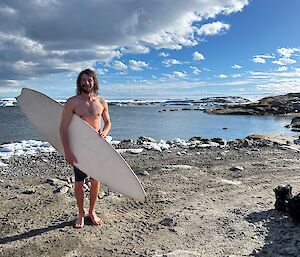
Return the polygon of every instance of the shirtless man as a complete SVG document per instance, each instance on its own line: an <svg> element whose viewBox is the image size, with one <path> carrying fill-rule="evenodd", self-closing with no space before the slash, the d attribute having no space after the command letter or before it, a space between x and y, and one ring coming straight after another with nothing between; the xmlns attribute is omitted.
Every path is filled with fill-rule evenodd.
<svg viewBox="0 0 300 257"><path fill-rule="evenodd" d="M71 121L73 113L75 113L95 129L99 134L99 136L105 139L111 127L111 125L107 102L102 98L98 96L99 84L95 72L89 69L86 69L80 73L77 79L77 95L68 99L64 106L60 128L60 134L67 162L73 166L77 161L69 146L68 131L68 127ZM85 215L84 208L84 189L83 191L84 179L88 176L74 166L75 176L75 194L78 210L78 218L75 224L75 228L82 228L84 225L84 219ZM98 196L100 187L100 182L91 178L90 201L88 216L95 225L103 224L103 221L96 215L95 208L96 200ZM103 131L100 130L101 116L104 122Z"/></svg>

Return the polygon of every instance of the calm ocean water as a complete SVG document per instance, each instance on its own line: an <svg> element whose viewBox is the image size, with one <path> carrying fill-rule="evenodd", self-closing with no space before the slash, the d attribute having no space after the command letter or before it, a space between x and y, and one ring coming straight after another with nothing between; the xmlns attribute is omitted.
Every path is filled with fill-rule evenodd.
<svg viewBox="0 0 300 257"><path fill-rule="evenodd" d="M136 139L140 136L150 136L158 140L162 139L169 140L178 137L187 140L193 136L200 136L208 138L219 137L227 139L243 138L250 134L259 133L270 134L287 134L291 135L296 134L283 126L290 124L291 118L268 116L221 115L212 115L206 114L200 111L182 111L180 106L176 108L180 111L158 112L164 109L174 109L174 107L152 106L138 106L134 107L130 106L110 106L110 113L112 124L111 134L113 140L132 139ZM34 139L42 140L41 138L20 110L19 107L8 107L6 108L0 108L0 122L1 126L0 143L11 141L15 142L23 140Z"/></svg>

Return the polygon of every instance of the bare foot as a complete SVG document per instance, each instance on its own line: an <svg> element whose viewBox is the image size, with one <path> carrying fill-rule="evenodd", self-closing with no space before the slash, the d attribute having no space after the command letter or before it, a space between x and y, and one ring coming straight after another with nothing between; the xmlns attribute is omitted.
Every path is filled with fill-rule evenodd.
<svg viewBox="0 0 300 257"><path fill-rule="evenodd" d="M74 227L75 228L80 229L78 228L83 228L84 226L84 216L79 216L78 219L77 219L75 224Z"/></svg>
<svg viewBox="0 0 300 257"><path fill-rule="evenodd" d="M89 217L94 225L100 225L105 223L97 216L95 212L92 213L91 214L90 212Z"/></svg>

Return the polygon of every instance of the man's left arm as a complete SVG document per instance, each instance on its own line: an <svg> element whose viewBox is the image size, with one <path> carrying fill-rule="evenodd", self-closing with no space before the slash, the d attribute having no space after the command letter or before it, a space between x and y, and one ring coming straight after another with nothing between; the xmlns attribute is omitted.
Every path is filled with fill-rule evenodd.
<svg viewBox="0 0 300 257"><path fill-rule="evenodd" d="M99 133L101 137L105 139L111 128L111 124L110 117L108 109L108 105L106 101L103 98L102 101L101 101L103 105L104 109L102 113L102 118L104 123L103 130Z"/></svg>

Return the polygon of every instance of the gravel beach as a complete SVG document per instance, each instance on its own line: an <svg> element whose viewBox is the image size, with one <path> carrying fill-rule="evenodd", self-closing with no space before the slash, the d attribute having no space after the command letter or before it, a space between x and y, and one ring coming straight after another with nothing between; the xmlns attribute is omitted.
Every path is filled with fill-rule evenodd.
<svg viewBox="0 0 300 257"><path fill-rule="evenodd" d="M300 146L294 143L294 137L268 136L256 136L227 142L221 139L210 141L195 137L186 144L175 142L166 142L169 148L148 147L147 140L121 142L116 148L123 149L136 149L136 151L119 150L142 182L147 194L147 202L140 203L114 192L103 185L96 208L97 213L104 221L105 225L95 226L87 219L84 229L73 229L77 214L73 185L73 170L57 152L36 155L13 157L6 161L7 166L0 166L0 235L0 256L171 256L300 256L300 225L293 221L289 214L274 210L275 196L273 189L282 184L291 184L293 195L300 193L300 183L299 164ZM87 180L85 205L87 208L89 185Z"/></svg>

